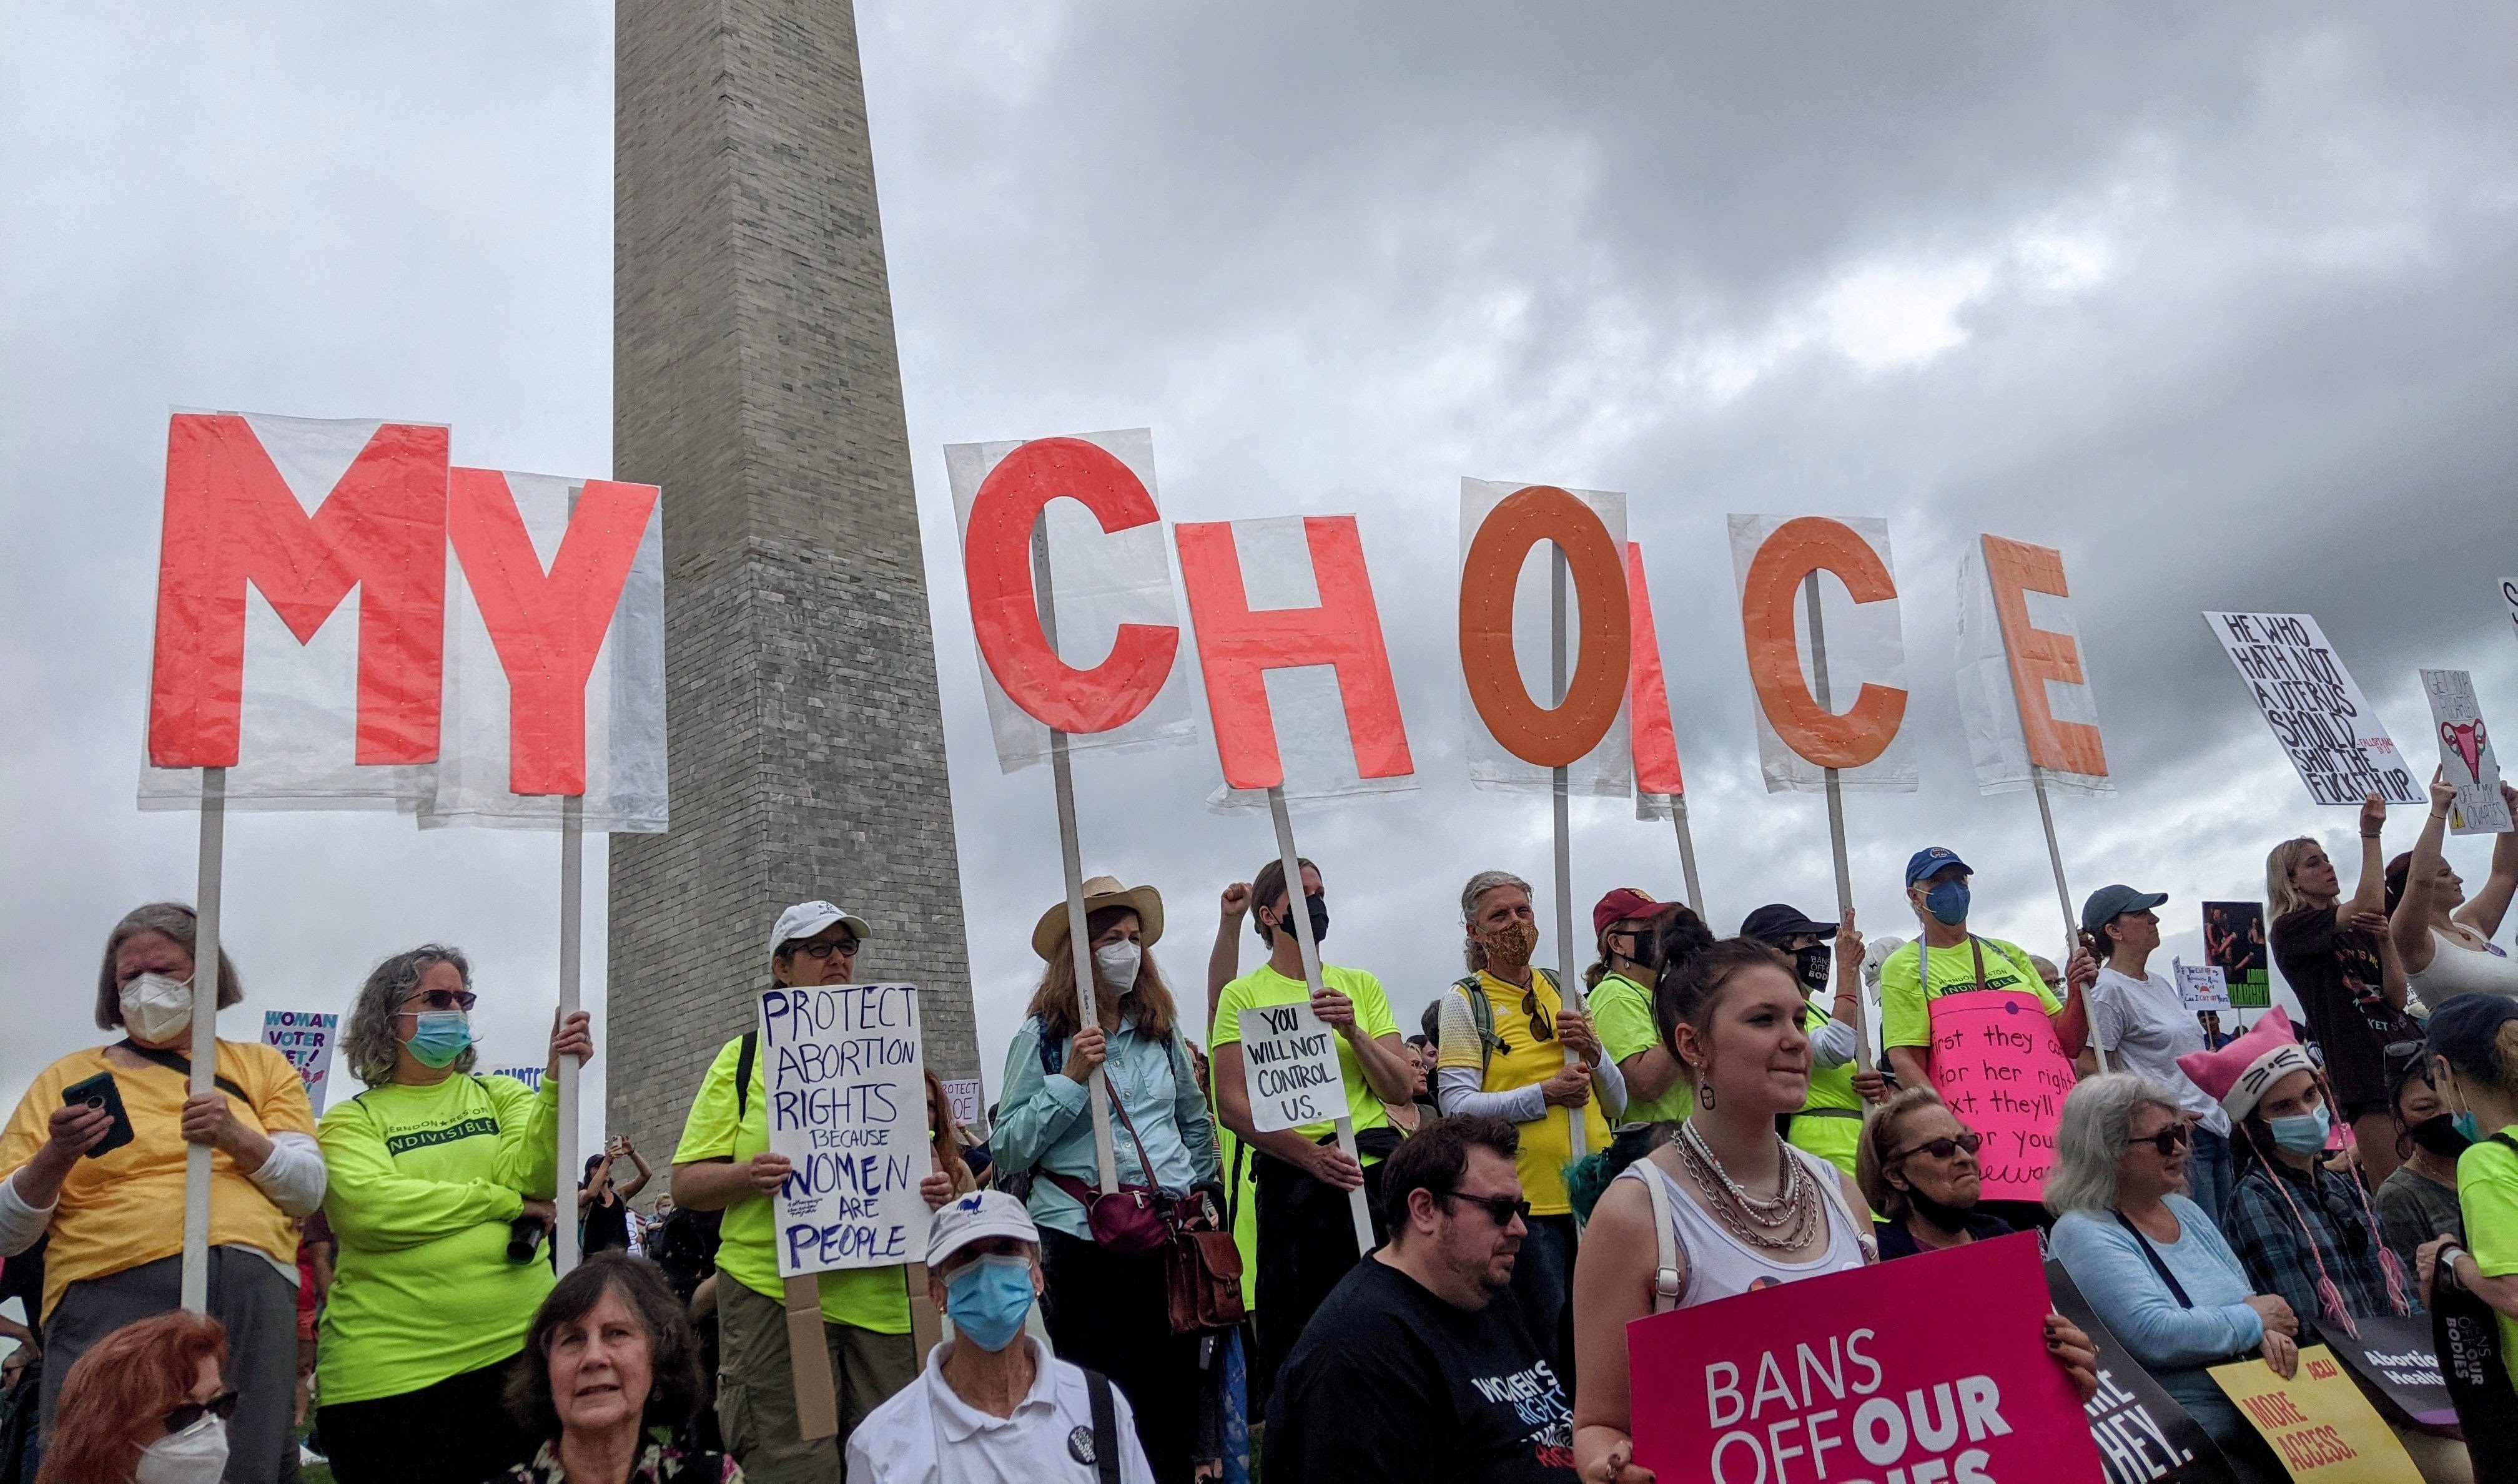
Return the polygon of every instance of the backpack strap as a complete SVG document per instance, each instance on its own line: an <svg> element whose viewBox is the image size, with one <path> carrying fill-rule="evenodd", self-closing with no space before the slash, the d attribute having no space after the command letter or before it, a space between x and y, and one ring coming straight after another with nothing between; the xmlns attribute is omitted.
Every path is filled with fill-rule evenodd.
<svg viewBox="0 0 2518 1484"><path fill-rule="evenodd" d="M1121 1484L1120 1451L1111 1382L1106 1376L1096 1370L1084 1369L1084 1375L1090 1400L1094 1458L1093 1462L1100 1484Z"/></svg>
<svg viewBox="0 0 2518 1484"><path fill-rule="evenodd" d="M738 1125L748 1115L749 1089L758 1055L759 1034L758 1029L744 1033L741 1038L735 1080L735 1089L738 1106Z"/></svg>
<svg viewBox="0 0 2518 1484"><path fill-rule="evenodd" d="M1473 973L1455 981L1454 987L1466 998L1480 1042L1482 1079L1496 1052L1503 1048L1496 1031L1493 1006L1485 991L1479 974Z"/></svg>
<svg viewBox="0 0 2518 1484"><path fill-rule="evenodd" d="M177 1072L189 1081L192 1073L192 1064L189 1058L173 1050L144 1046L127 1037L116 1046L149 1061ZM250 1108L254 1106L252 1099L241 1086L222 1074L213 1074L213 1084L219 1089L232 1095Z"/></svg>

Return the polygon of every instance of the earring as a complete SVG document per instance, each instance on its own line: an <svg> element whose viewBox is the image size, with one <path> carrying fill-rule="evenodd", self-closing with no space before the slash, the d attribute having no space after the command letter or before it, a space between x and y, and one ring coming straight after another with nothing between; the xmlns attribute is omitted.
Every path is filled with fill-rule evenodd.
<svg viewBox="0 0 2518 1484"><path fill-rule="evenodd" d="M1715 1106L1715 1095L1709 1081L1700 1081L1697 1088L1697 1099L1701 1108L1712 1111Z"/></svg>

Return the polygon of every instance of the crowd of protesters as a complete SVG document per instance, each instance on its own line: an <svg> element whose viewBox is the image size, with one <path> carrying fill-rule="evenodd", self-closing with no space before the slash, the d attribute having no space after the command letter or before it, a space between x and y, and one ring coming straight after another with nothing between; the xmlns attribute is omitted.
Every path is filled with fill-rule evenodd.
<svg viewBox="0 0 2518 1484"><path fill-rule="evenodd" d="M340 1056L366 1090L314 1119L298 1075L270 1047L219 1040L213 1092L189 1093L195 916L164 903L133 911L107 937L95 1019L113 1039L45 1068L0 1137L0 1288L27 1308L0 1391L0 1484L255 1484L296 1477L304 1424L342 1484L457 1481L607 1484L1064 1479L1159 1484L1247 1480L1258 1430L1269 1484L1424 1478L1638 1484L1627 1327L1650 1315L2033 1230L2106 1334L2045 1315L2037 1341L2086 1401L2111 1343L2176 1399L2242 1482L2282 1478L2280 1463L2208 1372L2236 1360L2293 1376L2303 1349L2388 1317L2465 1315L2518 1375L2518 962L2492 942L2518 887L2518 832L2502 835L2474 896L2441 854L2453 793L2441 785L2412 850L2383 860L2384 804L2366 803L2353 893L2319 841L2287 840L2267 859L2271 954L2304 1008L2304 1027L2273 1008L2226 1038L2156 966L2165 893L2114 884L2088 895L2061 966L1970 927L1975 873L1951 849L1918 850L1903 872L1914 937L1868 942L1854 924L1774 903L1723 937L1692 908L1621 887L1593 909L1594 964L1577 985L1541 966L1531 886L1502 869L1474 873L1457 896L1464 968L1408 1034L1374 972L1327 960L1329 885L1314 862L1270 863L1224 892L1201 998L1185 999L1157 965L1162 895L1107 876L1086 881L1081 952L1064 901L1041 913L1030 942L1042 965L981 1139L929 1073L924 1262L781 1279L770 1201L793 1170L768 1145L767 1070L751 1032L692 1069L684 1124L651 1218L631 1205L659 1173L626 1137L585 1163L575 1196L584 1261L556 1275L558 1064L593 1052L587 1017L554 1018L541 1087L474 1071L472 968L459 950L428 944L377 963L345 1018ZM1935 1003L1984 991L2044 1014L2068 1081L2041 1201L1988 1199L1982 1136L1937 1089ZM1262 1128L1245 1089L1240 1014L1299 1003L1331 1030L1349 1122ZM823 900L786 908L765 937L763 982L798 987L855 982L867 920ZM2427 1480L2489 1478L2518 1439L2477 1428L2461 1443L2390 1418ZM212 1151L207 1305L180 1306L185 1165ZM798 1377L819 1372L832 1395L799 1398ZM243 996L222 954L217 1002Z"/></svg>

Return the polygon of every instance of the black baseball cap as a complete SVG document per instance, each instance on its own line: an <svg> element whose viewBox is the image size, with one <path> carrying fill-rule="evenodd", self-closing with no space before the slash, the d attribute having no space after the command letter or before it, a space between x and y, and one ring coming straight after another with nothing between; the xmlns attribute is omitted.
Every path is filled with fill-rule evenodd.
<svg viewBox="0 0 2518 1484"><path fill-rule="evenodd" d="M1838 931L1837 926L1813 920L1798 909L1788 905L1774 904L1756 909L1742 923L1739 936L1779 946L1796 937L1809 935L1832 939Z"/></svg>
<svg viewBox="0 0 2518 1484"><path fill-rule="evenodd" d="M2494 994L2472 993L2451 998L2434 1012L2428 1024L2424 1059L2443 1058L2460 1075L2497 1083L2501 1079L2496 1048L2501 1029L2518 1014L2518 999Z"/></svg>

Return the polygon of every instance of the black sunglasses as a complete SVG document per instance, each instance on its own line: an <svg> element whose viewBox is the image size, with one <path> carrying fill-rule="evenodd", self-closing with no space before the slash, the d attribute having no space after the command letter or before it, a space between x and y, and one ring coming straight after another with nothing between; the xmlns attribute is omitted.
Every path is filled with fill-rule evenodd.
<svg viewBox="0 0 2518 1484"><path fill-rule="evenodd" d="M403 1001L402 1008L407 1010L416 1006L439 1012L453 1010L471 1011L477 1002L477 996L470 991L428 990L414 993Z"/></svg>
<svg viewBox="0 0 2518 1484"><path fill-rule="evenodd" d="M826 960L835 954L842 956L851 956L858 951L860 940L851 937L838 940L813 940L798 945L791 951L818 961Z"/></svg>
<svg viewBox="0 0 2518 1484"><path fill-rule="evenodd" d="M239 1393L229 1388L207 1403L187 1402L170 1410L164 1417L165 1431L170 1435L183 1431L195 1423L205 1415L215 1416L224 1420L231 1418L238 1404Z"/></svg>
<svg viewBox="0 0 2518 1484"><path fill-rule="evenodd" d="M1897 1155L1891 1163L1899 1163L1917 1154L1929 1153L1935 1160L1947 1161L1962 1149L1970 1155L1975 1155L1981 1147L1982 1135L1974 1131L1967 1131L1960 1135L1935 1138Z"/></svg>
<svg viewBox="0 0 2518 1484"><path fill-rule="evenodd" d="M2425 1042L2417 1040L2403 1040L2388 1043L2382 1047L2382 1062L2384 1070L2391 1077L2402 1073L2422 1062Z"/></svg>
<svg viewBox="0 0 2518 1484"><path fill-rule="evenodd" d="M1522 1004L1522 1011L1531 1024L1536 1040L1542 1042L1555 1039L1555 1028L1551 1018L1539 1001L1534 987L1526 992Z"/></svg>
<svg viewBox="0 0 2518 1484"><path fill-rule="evenodd" d="M1454 1190L1434 1192L1438 1199L1461 1201L1482 1208L1498 1228L1506 1227L1517 1217L1526 1221L1531 1214L1531 1205L1527 1200L1501 1197L1478 1197Z"/></svg>
<svg viewBox="0 0 2518 1484"><path fill-rule="evenodd" d="M2183 1122L2178 1122L2150 1136L2134 1137L2129 1140L2129 1148L2147 1144L2155 1149L2160 1156L2166 1157L2191 1144L2191 1131Z"/></svg>

